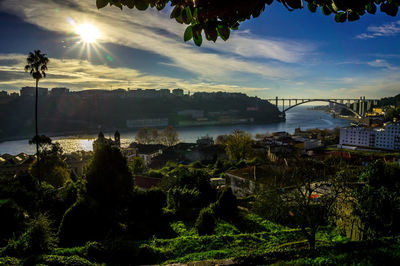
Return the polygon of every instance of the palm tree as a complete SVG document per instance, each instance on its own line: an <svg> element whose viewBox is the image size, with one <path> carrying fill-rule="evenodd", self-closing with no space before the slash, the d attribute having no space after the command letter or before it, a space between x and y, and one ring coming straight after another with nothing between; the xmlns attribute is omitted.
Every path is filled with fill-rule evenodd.
<svg viewBox="0 0 400 266"><path fill-rule="evenodd" d="M38 84L40 79L46 77L45 71L47 71L47 64L49 60L46 55L47 54L42 54L40 50L35 50L34 53L30 52L27 58L27 64L25 67L25 71L29 71L30 74L36 82L35 101L35 135L32 142L36 143L36 152L38 163L38 178L40 183L40 166L39 161L40 163L39 152L39 143L40 138L38 134Z"/></svg>

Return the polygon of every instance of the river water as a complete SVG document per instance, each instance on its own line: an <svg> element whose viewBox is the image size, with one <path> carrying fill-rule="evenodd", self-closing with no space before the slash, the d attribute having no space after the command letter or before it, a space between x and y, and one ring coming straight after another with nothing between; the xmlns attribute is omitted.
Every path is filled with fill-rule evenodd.
<svg viewBox="0 0 400 266"><path fill-rule="evenodd" d="M286 113L286 121L278 123L255 125L240 125L218 126L207 126L184 128L178 128L177 131L181 142L194 142L202 136L208 135L215 138L219 135L231 133L233 130L238 129L246 131L254 136L258 133L270 133L278 131L285 131L293 134L295 128L301 127L301 129L318 128L322 129L348 126L351 122L348 120L332 118L332 116L321 111L307 110L310 106L299 106L292 109ZM52 138L54 142L59 142L65 152L68 153L80 150L88 151L92 150L92 144L97 135L90 135L83 138L75 136L56 137ZM16 155L20 153L35 154L35 149L34 145L29 145L28 140L7 141L0 143L0 154L7 154ZM134 141L136 130L121 133L121 146L125 147ZM112 137L113 133L105 133L105 137Z"/></svg>

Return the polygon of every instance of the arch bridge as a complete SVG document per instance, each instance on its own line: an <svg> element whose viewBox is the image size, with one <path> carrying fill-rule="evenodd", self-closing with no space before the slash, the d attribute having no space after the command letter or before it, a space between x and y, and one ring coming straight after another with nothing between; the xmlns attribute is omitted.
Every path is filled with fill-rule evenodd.
<svg viewBox="0 0 400 266"><path fill-rule="evenodd" d="M372 111L372 107L377 105L378 101L377 99L366 99L365 97L355 98L344 98L346 99L337 98L325 99L321 98L309 99L299 98L287 99L275 97L277 98L265 99L274 104L279 110L279 106L282 106L282 114L289 110L293 108L302 104L313 102L319 102L317 101L327 102L341 106L353 113L356 117L361 118L365 116L368 111ZM285 103L287 104L285 107Z"/></svg>

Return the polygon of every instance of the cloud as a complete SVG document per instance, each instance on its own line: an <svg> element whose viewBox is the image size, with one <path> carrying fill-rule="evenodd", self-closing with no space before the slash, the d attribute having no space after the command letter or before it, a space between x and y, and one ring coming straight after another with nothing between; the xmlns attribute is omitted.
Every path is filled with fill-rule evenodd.
<svg viewBox="0 0 400 266"><path fill-rule="evenodd" d="M239 74L253 74L265 79L286 79L291 77L291 73L301 74L301 70L294 65L286 64L299 62L314 49L313 46L289 40L272 40L263 38L247 33L232 34L232 38L225 43L221 40L216 44L204 43L204 47L200 48L194 47L193 43L184 43L182 37L185 27L170 19L166 12L158 12L152 9L142 12L135 10L130 10L126 8L122 11L114 7L107 7L98 11L95 6L94 1L88 1L70 0L66 1L44 0L39 1L3 0L1 8L18 15L28 22L51 31L65 32L72 31L73 27L66 22L72 18L76 23L90 22L94 24L101 30L103 41L121 45L154 53L167 58L171 62L165 63L193 73L200 79L211 82L216 82L224 79L236 80Z"/></svg>
<svg viewBox="0 0 400 266"><path fill-rule="evenodd" d="M398 21L386 24L379 26L369 26L366 33L363 33L356 36L356 38L361 39L371 39L379 37L395 36L399 34L400 34L400 20Z"/></svg>
<svg viewBox="0 0 400 266"><path fill-rule="evenodd" d="M378 67L382 68L382 67L386 68L390 68L392 67L386 60L382 59L376 59L376 60L368 62L367 64L370 66L374 67Z"/></svg>
<svg viewBox="0 0 400 266"><path fill-rule="evenodd" d="M41 87L67 87L73 90L92 89L97 89L138 88L148 89L153 88L181 88L192 91L216 91L239 92L245 90L254 91L263 90L267 90L270 88L265 88L243 87L234 85L219 83L195 82L189 82L183 79L172 78L163 76L147 75L139 71L133 69L120 67L113 68L106 65L96 65L86 60L70 59L61 59L51 58L48 67L47 77L39 82ZM35 83L23 69L27 55L17 54L0 54L0 61L13 59L15 64L4 66L0 66L0 87L18 88L22 86L31 86Z"/></svg>

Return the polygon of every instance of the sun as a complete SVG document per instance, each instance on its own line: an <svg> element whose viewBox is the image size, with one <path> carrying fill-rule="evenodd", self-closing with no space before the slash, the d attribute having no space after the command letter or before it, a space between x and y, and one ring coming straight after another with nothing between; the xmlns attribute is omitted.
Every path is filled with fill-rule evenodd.
<svg viewBox="0 0 400 266"><path fill-rule="evenodd" d="M98 29L94 26L90 24L79 24L81 25L77 25L75 29L76 33L79 35L83 42L88 43L94 43L100 37L100 33Z"/></svg>

